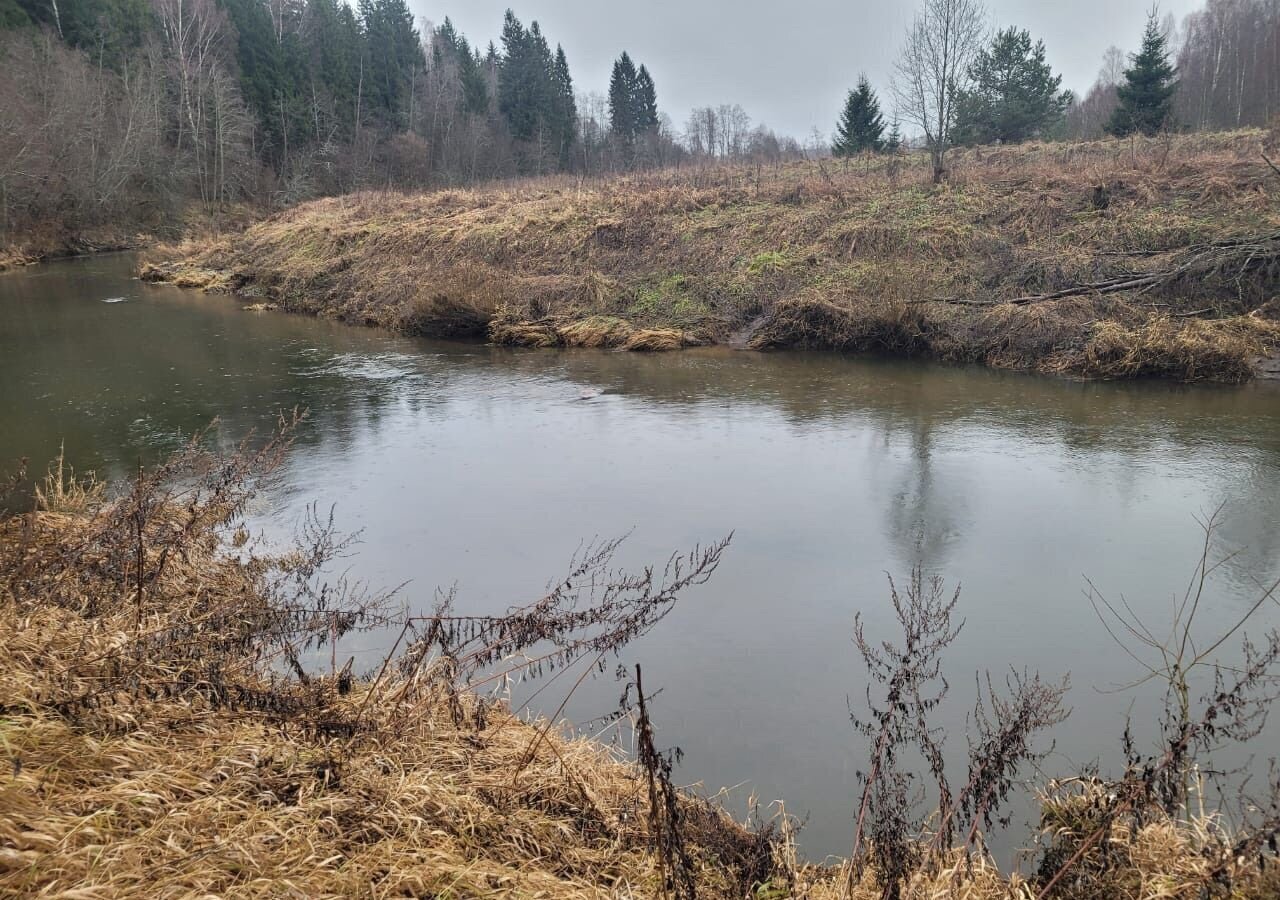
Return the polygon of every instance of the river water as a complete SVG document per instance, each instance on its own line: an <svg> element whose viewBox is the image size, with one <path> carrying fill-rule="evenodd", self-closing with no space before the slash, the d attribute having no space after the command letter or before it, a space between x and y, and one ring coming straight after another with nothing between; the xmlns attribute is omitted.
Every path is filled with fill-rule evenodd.
<svg viewBox="0 0 1280 900"><path fill-rule="evenodd" d="M335 505L338 523L363 535L351 571L374 586L407 583L405 599L426 608L436 588L456 585L461 611L494 611L535 598L585 540L629 534L619 560L634 567L734 531L720 570L623 658L643 663L661 743L684 749L677 777L727 794L736 810L752 795L808 818L801 844L811 858L848 850L857 767L866 755L848 720L866 685L850 636L855 612L862 611L870 636L894 636L886 575L904 579L914 564L960 585L964 628L945 661L953 692L940 717L958 760L976 671L1071 674L1070 715L1044 768L1051 775L1095 761L1114 767L1127 711L1143 733L1154 715L1149 694L1110 690L1141 673L1108 638L1084 594L1086 577L1158 627L1192 573L1203 536L1195 518L1223 505L1220 548L1238 551L1210 585L1206 634L1252 604L1260 583L1280 576L1280 388L1271 383L1229 388L1159 384L1085 384L979 369L823 355L758 354L712 349L653 356L593 351L529 351L423 341L308 318L242 311L237 300L138 283L129 255L60 263L0 276L0 460L28 457L37 472L62 444L76 468L121 478L218 416L220 441L270 426L277 410L298 406L311 410L280 487L254 511L268 534L288 534L307 504ZM585 683L566 710L579 723L611 710L620 688L608 676ZM372 666L378 648L367 645L356 656ZM1256 627L1280 620L1272 603Z"/></svg>

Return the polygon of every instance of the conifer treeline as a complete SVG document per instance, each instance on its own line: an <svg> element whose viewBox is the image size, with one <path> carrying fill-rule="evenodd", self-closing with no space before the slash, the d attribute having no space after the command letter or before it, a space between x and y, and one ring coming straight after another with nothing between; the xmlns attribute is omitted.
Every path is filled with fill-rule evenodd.
<svg viewBox="0 0 1280 900"><path fill-rule="evenodd" d="M675 163L690 155L658 108L657 85L648 67L620 54L607 94L576 92L567 53L532 20L527 26L508 10L497 43L476 47L446 18L436 27L416 23L406 0L0 0L0 240L35 223L55 223L70 231L102 223L136 225L173 218L191 198L212 209L239 200L280 204L367 187L427 188L565 171L588 174ZM775 160L788 146L764 130L765 141L751 145ZM741 141L703 151L702 156L740 156L748 145Z"/></svg>
<svg viewBox="0 0 1280 900"><path fill-rule="evenodd" d="M440 187L498 178L568 171L589 174L677 163L688 158L778 160L803 153L797 142L756 125L736 103L695 108L678 134L659 109L658 87L648 67L621 52L605 93L577 91L567 54L532 20L527 26L508 11L498 41L475 46L446 19L437 27L416 24L406 0L0 0L0 241L34 223L55 223L68 231L103 222L133 224L170 219L192 198L212 209L239 200L279 204L366 187ZM960 76L947 142L980 143L1178 128L1215 128L1266 124L1280 114L1280 0L1211 0L1181 28L1151 20L1140 51L1129 56L1112 47L1098 85L1083 99L1070 99L1046 62L1044 45L1019 29L997 31ZM832 149L841 156L896 144L898 110L883 107L865 78L848 96Z"/></svg>
<svg viewBox="0 0 1280 900"><path fill-rule="evenodd" d="M1015 28L998 29L949 88L955 93L947 143L973 145L1043 139L1092 138L1174 130L1201 130L1270 125L1280 119L1280 0L1208 0L1205 8L1186 17L1180 30L1171 15L1159 20L1155 10L1150 14L1136 52L1128 54L1113 46L1107 50L1099 80L1083 98L1061 89L1061 78L1048 65L1043 41L1034 41L1027 31ZM849 94L838 120L832 146L833 155L846 156L883 149L884 124L877 95L864 76Z"/></svg>
<svg viewBox="0 0 1280 900"><path fill-rule="evenodd" d="M1150 24L1137 53L1130 56L1114 46L1107 51L1095 85L1068 112L1068 136L1090 138L1122 130L1126 122L1123 112L1116 118L1123 96L1149 95L1153 104L1164 108L1169 126L1185 130L1206 130L1268 125L1280 117L1280 0L1207 0L1204 8L1185 17L1180 28L1171 16ZM1141 74L1138 83L1132 83L1127 73L1136 69ZM1150 51L1156 41L1164 52L1164 59Z"/></svg>

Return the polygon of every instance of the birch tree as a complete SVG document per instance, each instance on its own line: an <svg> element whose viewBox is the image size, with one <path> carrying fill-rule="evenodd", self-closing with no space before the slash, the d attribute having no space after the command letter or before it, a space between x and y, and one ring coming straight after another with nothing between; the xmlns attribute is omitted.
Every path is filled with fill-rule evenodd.
<svg viewBox="0 0 1280 900"><path fill-rule="evenodd" d="M987 12L979 0L926 0L909 30L896 67L893 91L900 116L923 131L931 155L934 183L940 182L946 176L945 155L951 144L958 97L967 86L969 68L985 41L987 29Z"/></svg>

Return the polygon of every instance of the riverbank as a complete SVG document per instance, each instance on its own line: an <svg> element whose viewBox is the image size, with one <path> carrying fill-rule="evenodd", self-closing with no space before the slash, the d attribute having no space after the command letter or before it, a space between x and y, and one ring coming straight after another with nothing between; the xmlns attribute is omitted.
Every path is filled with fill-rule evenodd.
<svg viewBox="0 0 1280 900"><path fill-rule="evenodd" d="M0 237L0 273L52 261L98 254L142 249L160 245L168 246L177 240L212 240L226 232L240 230L263 217L262 211L248 204L228 205L211 215L197 204L192 204L168 217L160 216L148 220L72 228L52 222L30 226L6 240Z"/></svg>
<svg viewBox="0 0 1280 900"><path fill-rule="evenodd" d="M29 234L20 241L0 247L0 273L46 262L99 253L135 250L156 242L153 235L134 233L126 229L105 228L66 234L60 234L52 231Z"/></svg>
<svg viewBox="0 0 1280 900"><path fill-rule="evenodd" d="M949 184L933 187L922 159L803 163L775 168L684 170L586 183L558 180L423 195L361 194L304 204L221 240L191 242L149 254L143 277L251 297L253 302L431 336L485 338L501 344L664 350L705 343L912 355L1083 377L1244 381L1280 346L1280 180L1261 158L1265 131L955 151Z"/></svg>
<svg viewBox="0 0 1280 900"><path fill-rule="evenodd" d="M342 588L325 591L316 573L349 546L321 521L289 553L265 555L239 521L255 489L286 457L288 438L224 455L207 454L195 444L113 494L59 465L40 485L37 510L0 519L0 742L7 774L0 781L0 892L10 895L143 896L421 896L815 898L884 896L875 867L868 866L846 893L841 865L814 866L797 860L791 820L743 825L672 781L660 758L646 757L647 713L634 722L641 765L596 740L573 737L544 720L518 718L463 675L499 664L523 641L554 641L562 650L628 628L665 594L618 587L586 607L554 593L497 621L468 619L445 608L392 630L393 655L359 673L329 648L333 636L400 623L394 598ZM1049 787L1043 810L1043 857L1037 875L1004 877L979 854L916 848L902 897L1036 898L1065 863L1072 875L1055 896L1200 898L1217 885L1239 898L1274 897L1278 867L1265 853L1266 833L1230 833L1213 819L1172 820L1155 810L1115 807L1138 782L1084 780ZM600 574L589 551L569 579Z"/></svg>

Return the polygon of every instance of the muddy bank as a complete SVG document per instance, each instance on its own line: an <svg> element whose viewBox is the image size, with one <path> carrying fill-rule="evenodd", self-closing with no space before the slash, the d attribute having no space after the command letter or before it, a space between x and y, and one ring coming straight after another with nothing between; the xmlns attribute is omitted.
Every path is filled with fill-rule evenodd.
<svg viewBox="0 0 1280 900"><path fill-rule="evenodd" d="M681 171L585 183L558 181L411 196L359 195L307 203L227 238L189 243L149 254L142 276L189 287L232 292L286 309L431 336L481 338L516 346L667 350L707 343L919 356L1082 377L1243 381L1280 345L1280 181L1259 156L1265 133L1246 131L1159 141L1025 146L956 153L951 184L933 187L921 159L907 158L848 168L830 161L760 170Z"/></svg>

